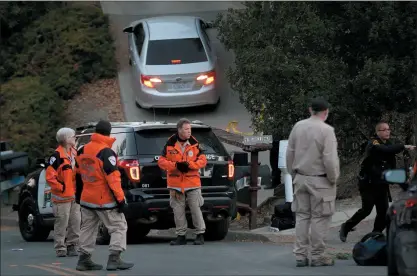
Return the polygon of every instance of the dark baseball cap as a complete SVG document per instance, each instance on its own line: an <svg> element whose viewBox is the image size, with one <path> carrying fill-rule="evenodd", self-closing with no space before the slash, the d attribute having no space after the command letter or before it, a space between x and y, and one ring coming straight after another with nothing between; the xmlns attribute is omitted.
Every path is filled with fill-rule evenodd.
<svg viewBox="0 0 417 276"><path fill-rule="evenodd" d="M99 134L106 135L104 136L109 136L111 132L112 127L111 126L110 122L105 120L101 120L96 124L95 128L95 132Z"/></svg>
<svg viewBox="0 0 417 276"><path fill-rule="evenodd" d="M310 106L312 110L312 111L317 112L325 111L325 110L329 109L329 103L324 99L320 97L319 97L312 99Z"/></svg>

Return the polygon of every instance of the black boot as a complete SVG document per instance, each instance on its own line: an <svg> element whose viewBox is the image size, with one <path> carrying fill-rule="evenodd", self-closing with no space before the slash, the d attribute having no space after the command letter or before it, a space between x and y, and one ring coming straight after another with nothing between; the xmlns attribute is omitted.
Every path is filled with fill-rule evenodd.
<svg viewBox="0 0 417 276"><path fill-rule="evenodd" d="M74 245L71 245L67 247L67 256L77 256L79 255Z"/></svg>
<svg viewBox="0 0 417 276"><path fill-rule="evenodd" d="M95 263L91 260L91 255L85 254L86 253L81 253L77 264L76 270L81 271L89 271L100 270L104 267L103 266Z"/></svg>
<svg viewBox="0 0 417 276"><path fill-rule="evenodd" d="M204 234L197 234L193 244L196 245L203 245L204 243Z"/></svg>
<svg viewBox="0 0 417 276"><path fill-rule="evenodd" d="M186 239L185 235L183 236L176 236L178 237L174 240L170 242L170 245L186 245Z"/></svg>
<svg viewBox="0 0 417 276"><path fill-rule="evenodd" d="M339 233L340 240L343 242L346 242L348 233L349 233L349 231L346 226L346 223L343 223L341 226Z"/></svg>
<svg viewBox="0 0 417 276"><path fill-rule="evenodd" d="M130 263L127 263L122 260L121 260L120 256L121 252L117 251L119 252L112 252L109 256L106 269L109 270L126 270L131 268L135 265L134 264Z"/></svg>

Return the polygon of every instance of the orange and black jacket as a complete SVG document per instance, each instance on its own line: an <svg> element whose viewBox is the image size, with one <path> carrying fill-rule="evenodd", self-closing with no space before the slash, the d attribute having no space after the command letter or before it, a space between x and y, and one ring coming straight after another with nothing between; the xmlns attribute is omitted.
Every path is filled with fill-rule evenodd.
<svg viewBox="0 0 417 276"><path fill-rule="evenodd" d="M115 209L125 198L123 190L121 186L121 178L117 163L117 155L111 148L116 138L104 136L95 132L91 137L91 141L79 149L76 160L76 180L77 191L76 196L81 206L92 209Z"/></svg>
<svg viewBox="0 0 417 276"><path fill-rule="evenodd" d="M200 148L198 142L192 135L188 141L181 143L178 138L178 133L169 138L163 149L162 154L158 161L158 164L160 168L167 171L167 183L168 189L171 189L179 191L183 193L187 191L201 187L200 175L199 170L205 167L207 163L206 157ZM185 173L180 172L176 167L176 162L181 162L186 160L189 164L189 171Z"/></svg>
<svg viewBox="0 0 417 276"><path fill-rule="evenodd" d="M52 198L52 202L59 203L70 202L75 199L75 180L74 173L71 162L71 158L75 158L76 154L75 150L73 150L71 155L67 155L65 148L60 145L50 157L46 169L46 180L51 189Z"/></svg>

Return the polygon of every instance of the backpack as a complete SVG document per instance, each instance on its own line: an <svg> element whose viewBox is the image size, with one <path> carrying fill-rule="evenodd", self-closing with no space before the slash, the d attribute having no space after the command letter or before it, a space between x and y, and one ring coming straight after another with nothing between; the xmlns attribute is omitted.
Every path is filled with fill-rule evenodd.
<svg viewBox="0 0 417 276"><path fill-rule="evenodd" d="M357 243L355 245L352 252L352 256L357 265L364 266L387 266L387 242L385 237L383 233L377 232L372 232L367 234Z"/></svg>
<svg viewBox="0 0 417 276"><path fill-rule="evenodd" d="M271 228L275 228L281 231L289 229L295 228L295 216L291 209L291 203L289 202L285 202L287 203L276 205L274 208L274 213L271 218Z"/></svg>

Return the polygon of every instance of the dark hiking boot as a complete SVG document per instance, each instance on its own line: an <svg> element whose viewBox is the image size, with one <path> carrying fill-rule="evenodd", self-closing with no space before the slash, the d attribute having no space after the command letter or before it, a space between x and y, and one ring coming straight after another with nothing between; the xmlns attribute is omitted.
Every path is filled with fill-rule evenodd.
<svg viewBox="0 0 417 276"><path fill-rule="evenodd" d="M77 256L79 255L75 247L76 246L71 245L67 247L67 256L73 257L71 256Z"/></svg>
<svg viewBox="0 0 417 276"><path fill-rule="evenodd" d="M130 263L127 263L122 260L121 260L120 256L121 252L115 252L110 254L108 260L106 269L109 271L116 270L126 270L131 268L135 265L134 264Z"/></svg>
<svg viewBox="0 0 417 276"><path fill-rule="evenodd" d="M309 261L306 257L305 259L300 259L296 260L296 267L305 267L309 265Z"/></svg>
<svg viewBox="0 0 417 276"><path fill-rule="evenodd" d="M59 257L66 257L67 256L67 252L64 250L60 250L56 251L56 256Z"/></svg>
<svg viewBox="0 0 417 276"><path fill-rule="evenodd" d="M329 266L334 266L335 262L333 258L329 257L325 256L327 257L322 257L318 259L314 260L312 260L311 265L312 267Z"/></svg>
<svg viewBox="0 0 417 276"><path fill-rule="evenodd" d="M197 234L195 239L193 243L195 245L203 245L204 243L204 235L202 234Z"/></svg>
<svg viewBox="0 0 417 276"><path fill-rule="evenodd" d="M170 242L170 245L186 245L186 237L184 236L176 236L178 237L174 240Z"/></svg>
<svg viewBox="0 0 417 276"><path fill-rule="evenodd" d="M343 223L341 226L339 233L339 237L342 242L346 242L347 238L347 236L349 232L346 226L346 223Z"/></svg>
<svg viewBox="0 0 417 276"><path fill-rule="evenodd" d="M91 271L100 270L104 267L103 266L95 263L91 260L91 256L87 254L81 253L76 268L76 270L81 271Z"/></svg>

